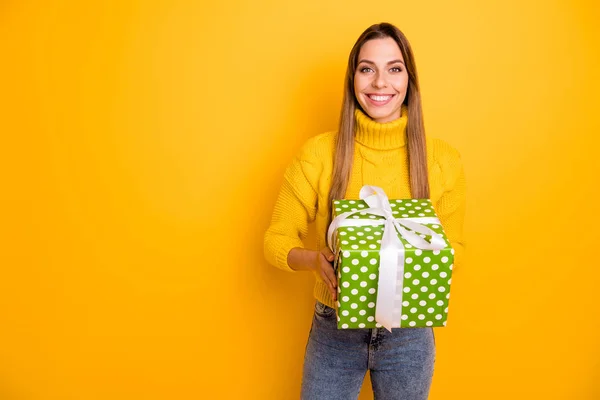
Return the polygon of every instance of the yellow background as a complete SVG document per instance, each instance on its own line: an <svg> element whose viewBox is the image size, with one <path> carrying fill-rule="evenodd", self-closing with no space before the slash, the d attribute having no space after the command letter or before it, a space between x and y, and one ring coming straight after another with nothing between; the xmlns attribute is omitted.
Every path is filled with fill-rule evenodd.
<svg viewBox="0 0 600 400"><path fill-rule="evenodd" d="M421 80L427 133L451 142L463 155L468 180L467 263L455 273L448 327L435 330L438 354L430 399L600 399L599 237L598 196L600 30L595 26L600 16L598 1L494 2L304 1L221 2L181 1L4 1L0 3L0 102L1 162L0 395L1 399L298 399L303 357L313 311L311 273L287 274L266 264L262 255L262 241L285 167L307 137L336 128L347 56L358 35L373 22L388 21L399 25L412 43ZM372 399L368 375L359 399Z"/></svg>

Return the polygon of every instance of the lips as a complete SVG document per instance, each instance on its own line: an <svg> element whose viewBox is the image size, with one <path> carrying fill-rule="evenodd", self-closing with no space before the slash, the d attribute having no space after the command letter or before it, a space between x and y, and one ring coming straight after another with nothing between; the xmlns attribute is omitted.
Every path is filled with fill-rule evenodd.
<svg viewBox="0 0 600 400"><path fill-rule="evenodd" d="M388 104L395 95L393 94L366 94L367 99L374 105L377 106L382 106Z"/></svg>

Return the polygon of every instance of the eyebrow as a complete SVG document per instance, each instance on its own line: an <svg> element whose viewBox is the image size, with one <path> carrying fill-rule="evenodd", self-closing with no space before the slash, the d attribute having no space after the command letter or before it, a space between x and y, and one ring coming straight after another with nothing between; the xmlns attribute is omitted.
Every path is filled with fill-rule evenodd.
<svg viewBox="0 0 600 400"><path fill-rule="evenodd" d="M404 65L404 63L402 60L398 59L387 62L387 65L395 64L396 63L400 63ZM359 61L358 64L363 63L372 64L370 65L374 65L376 64L372 61L364 59L363 59Z"/></svg>

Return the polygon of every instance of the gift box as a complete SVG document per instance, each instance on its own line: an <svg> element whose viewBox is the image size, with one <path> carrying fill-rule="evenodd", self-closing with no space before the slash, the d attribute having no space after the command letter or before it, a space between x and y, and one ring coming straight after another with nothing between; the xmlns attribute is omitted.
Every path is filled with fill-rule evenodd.
<svg viewBox="0 0 600 400"><path fill-rule="evenodd" d="M441 224L429 199L409 199L389 200L381 188L367 185L361 189L359 200L333 200L332 221L328 233L328 243L335 256L334 266L338 279L338 290L337 313L338 329L376 328L383 327L389 330L396 328L439 327L446 325L447 319L454 254Z"/></svg>

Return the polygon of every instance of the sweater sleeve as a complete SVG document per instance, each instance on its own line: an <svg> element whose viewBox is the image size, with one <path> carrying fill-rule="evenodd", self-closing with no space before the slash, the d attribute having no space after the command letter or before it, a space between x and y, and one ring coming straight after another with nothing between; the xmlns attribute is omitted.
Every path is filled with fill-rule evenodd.
<svg viewBox="0 0 600 400"><path fill-rule="evenodd" d="M452 247L455 251L454 258L454 271L463 263L466 244L463 231L463 227L466 208L466 183L464 167L459 152L444 142L442 142L443 154L440 154L440 166L442 169L445 190L436 205L436 212L441 222L445 232Z"/></svg>
<svg viewBox="0 0 600 400"><path fill-rule="evenodd" d="M270 224L264 236L264 255L269 263L285 271L296 272L287 264L287 257L290 250L296 247L305 248L302 241L306 238L308 231L308 224L315 220L317 209L317 193L316 189L320 171L318 158L315 153L315 142L314 138L306 142L299 153L288 166L284 173L283 182L276 201Z"/></svg>

